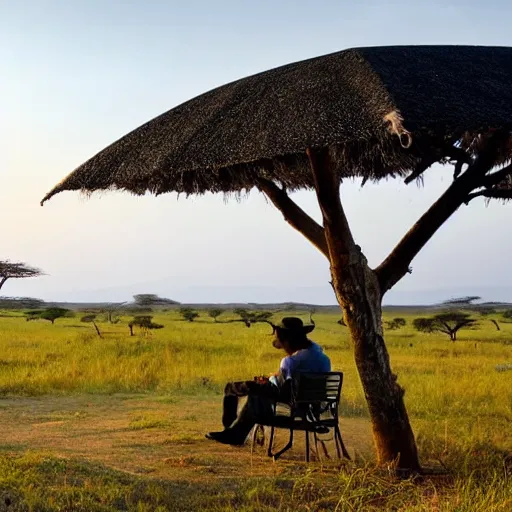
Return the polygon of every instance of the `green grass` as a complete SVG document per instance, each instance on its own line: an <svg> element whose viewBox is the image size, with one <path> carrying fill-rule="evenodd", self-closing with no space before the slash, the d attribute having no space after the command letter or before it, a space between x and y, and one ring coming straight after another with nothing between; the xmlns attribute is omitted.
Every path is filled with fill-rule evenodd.
<svg viewBox="0 0 512 512"><path fill-rule="evenodd" d="M412 316L392 314L408 319L406 328L385 332L393 369L406 391L405 398L423 462L446 468L447 476L436 479L397 481L362 461L342 471L300 467L276 476L240 479L221 484L215 480L192 484L170 482L128 475L91 462L58 459L51 455L4 449L0 466L0 503L3 490L25 502L29 510L373 510L441 511L512 510L512 433L512 371L497 372L496 366L512 362L512 324L502 324L499 332L486 320L476 330L460 331L459 340L453 343L446 336L417 333L411 328ZM272 346L269 325L216 324L204 314L194 323L180 321L175 313L160 313L153 320L166 328L130 338L125 317L117 325L99 324L105 337L99 339L91 326L73 318L58 319L54 325L41 321L26 322L18 316L0 316L0 396L27 396L132 393L152 395L163 407L185 396L218 401L225 382L276 371L281 355ZM353 360L347 328L337 325L338 315L318 314L312 338L323 346L334 366L345 373L341 416L367 418L366 405ZM168 426L170 419L148 411L133 416L127 428L141 432ZM175 432L168 442L196 443L196 437L185 432ZM183 418L195 422L197 417L192 414Z"/></svg>
<svg viewBox="0 0 512 512"><path fill-rule="evenodd" d="M497 469L480 476L469 468L465 473L436 482L432 479L410 480L397 480L371 467L346 468L339 471L293 467L277 476L197 482L169 481L132 475L110 469L100 464L75 460L59 459L45 453L26 452L23 456L0 455L0 499L12 504L7 510L101 512L121 510L125 511L172 512L196 510L261 512L266 511L374 511L385 510L427 512L431 511L454 512L486 512L509 511L512 504L512 481L503 477Z"/></svg>

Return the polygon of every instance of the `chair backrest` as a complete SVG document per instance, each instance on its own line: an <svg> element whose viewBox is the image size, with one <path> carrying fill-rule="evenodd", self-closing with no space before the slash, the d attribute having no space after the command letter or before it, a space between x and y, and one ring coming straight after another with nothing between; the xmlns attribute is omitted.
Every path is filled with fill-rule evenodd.
<svg viewBox="0 0 512 512"><path fill-rule="evenodd" d="M294 384L292 387L292 400L296 405L304 404L339 403L340 399L343 380L343 372L298 372L294 380Z"/></svg>

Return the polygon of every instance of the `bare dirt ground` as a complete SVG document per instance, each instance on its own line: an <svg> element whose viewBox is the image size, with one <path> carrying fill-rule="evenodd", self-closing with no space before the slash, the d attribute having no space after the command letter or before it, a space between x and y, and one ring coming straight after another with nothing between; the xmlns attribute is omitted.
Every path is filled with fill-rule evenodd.
<svg viewBox="0 0 512 512"><path fill-rule="evenodd" d="M121 471L163 479L195 481L209 479L277 474L289 463L296 464L304 458L303 434L299 434L293 449L276 462L258 454L251 455L250 446L239 448L217 444L204 438L206 432L220 429L220 399L213 396L200 397L196 396L160 397L144 395L80 395L76 396L47 396L35 398L0 398L0 430L2 434L0 450L17 453L30 450L47 452L53 456L93 461ZM348 418L341 421L341 431L350 454L366 456L371 453L371 434L369 420L362 418ZM327 443L330 453L334 455L331 443ZM285 440L284 431L277 439Z"/></svg>

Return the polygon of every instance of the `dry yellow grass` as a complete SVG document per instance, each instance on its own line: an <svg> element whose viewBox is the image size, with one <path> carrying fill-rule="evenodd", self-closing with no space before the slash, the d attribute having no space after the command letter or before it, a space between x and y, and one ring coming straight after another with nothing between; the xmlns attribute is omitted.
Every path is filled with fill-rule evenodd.
<svg viewBox="0 0 512 512"><path fill-rule="evenodd" d="M216 324L203 316L204 322L180 322L174 313L161 313L154 318L166 327L147 336L130 337L125 321L113 326L101 323L104 339L98 339L90 325L80 323L77 318L57 320L55 327L45 322L25 322L22 318L0 317L0 394L0 427L2 431L0 489L35 510L382 510L507 510L511 507L512 491L507 455L512 449L512 371L497 372L496 366L512 362L512 324L504 324L498 333L490 324L473 331L462 331L456 344L436 335L417 334L410 326L386 333L394 370L406 391L406 400L424 464L447 470L448 474L418 482L399 482L371 468L371 436L364 400L352 358L347 331L336 323L337 315L318 315L314 339L324 346L335 368L345 371L342 430L351 454L358 453L358 460L341 471L328 464L304 466L300 444L284 460L276 463L250 456L249 450L218 446L203 439L204 432L219 427L220 392L226 380L241 379L276 370L281 355L271 348L268 326L256 325L248 329L240 324Z"/></svg>

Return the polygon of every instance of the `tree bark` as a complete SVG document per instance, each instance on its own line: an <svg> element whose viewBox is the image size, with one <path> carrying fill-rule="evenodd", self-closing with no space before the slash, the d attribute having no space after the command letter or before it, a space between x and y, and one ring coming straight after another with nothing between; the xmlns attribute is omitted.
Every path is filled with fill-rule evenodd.
<svg viewBox="0 0 512 512"><path fill-rule="evenodd" d="M367 265L364 257L361 253L359 261L354 261L346 272L339 272L333 265L332 276L338 301L345 311L344 316L352 337L356 365L361 380L371 419L378 464L396 464L396 468L402 470L418 471L420 467L415 440L403 399L404 391L397 383L397 377L391 371L390 361L382 333L382 316L380 292L375 274Z"/></svg>
<svg viewBox="0 0 512 512"><path fill-rule="evenodd" d="M2 288L5 283L9 278L8 276L3 276L0 280L0 289Z"/></svg>
<svg viewBox="0 0 512 512"><path fill-rule="evenodd" d="M393 465L399 470L420 471L416 445L403 399L404 391L397 383L396 377L391 371L389 356L383 339L381 301L382 297L376 273L368 267L366 259L354 241L341 203L339 191L340 181L330 166L327 152L307 151L313 173L318 201L322 213L324 230L328 251L333 288L343 312L345 322L349 328L354 346L355 361L369 408L378 463Z"/></svg>

